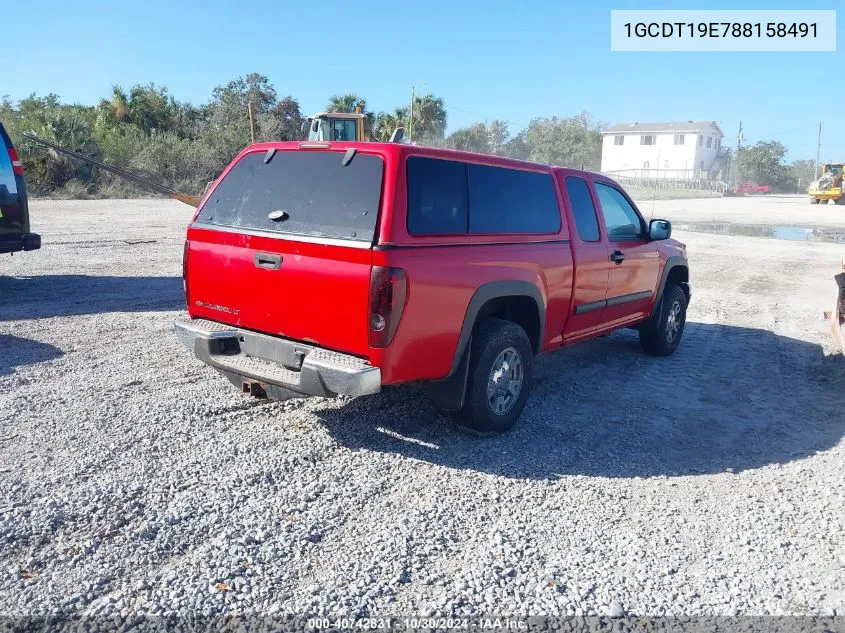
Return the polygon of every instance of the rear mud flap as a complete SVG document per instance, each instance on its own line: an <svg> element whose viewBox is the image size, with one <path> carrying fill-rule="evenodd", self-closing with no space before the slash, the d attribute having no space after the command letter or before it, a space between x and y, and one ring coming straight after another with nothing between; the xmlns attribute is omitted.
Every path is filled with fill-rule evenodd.
<svg viewBox="0 0 845 633"><path fill-rule="evenodd" d="M441 409L449 411L457 411L463 408L468 375L470 351L472 346L472 338L470 337L462 358L454 373L446 379L432 382L428 384L429 397L434 405Z"/></svg>

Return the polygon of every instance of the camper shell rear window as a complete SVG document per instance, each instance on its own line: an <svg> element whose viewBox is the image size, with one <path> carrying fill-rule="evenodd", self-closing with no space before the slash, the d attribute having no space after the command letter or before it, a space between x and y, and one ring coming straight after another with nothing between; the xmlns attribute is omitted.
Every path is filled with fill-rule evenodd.
<svg viewBox="0 0 845 633"><path fill-rule="evenodd" d="M218 185L200 211L196 220L198 224L286 234L373 242L380 201L384 161L379 156L357 152L350 161L344 159L344 152L330 151L276 151L248 153L238 161Z"/></svg>

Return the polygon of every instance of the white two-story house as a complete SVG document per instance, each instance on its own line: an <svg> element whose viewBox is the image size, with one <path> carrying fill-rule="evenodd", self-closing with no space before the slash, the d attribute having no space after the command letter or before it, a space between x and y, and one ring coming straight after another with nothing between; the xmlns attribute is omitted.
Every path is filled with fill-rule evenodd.
<svg viewBox="0 0 845 633"><path fill-rule="evenodd" d="M723 134L717 121L688 121L684 122L634 123L614 125L603 132L601 171L612 174L643 178L715 178L714 164L722 146Z"/></svg>

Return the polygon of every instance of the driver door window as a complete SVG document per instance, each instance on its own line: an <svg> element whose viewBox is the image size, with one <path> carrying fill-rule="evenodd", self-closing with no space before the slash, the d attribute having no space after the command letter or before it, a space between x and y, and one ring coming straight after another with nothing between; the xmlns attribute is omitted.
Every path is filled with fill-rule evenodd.
<svg viewBox="0 0 845 633"><path fill-rule="evenodd" d="M620 241L645 238L645 228L642 220L637 212L622 194L614 187L600 183L595 183L595 189L598 196L605 221L607 236L610 241Z"/></svg>

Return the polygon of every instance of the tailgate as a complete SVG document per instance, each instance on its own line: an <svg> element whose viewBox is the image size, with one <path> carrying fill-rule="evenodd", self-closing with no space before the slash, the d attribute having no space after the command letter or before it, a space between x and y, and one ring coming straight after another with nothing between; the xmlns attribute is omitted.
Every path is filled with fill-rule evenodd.
<svg viewBox="0 0 845 633"><path fill-rule="evenodd" d="M186 250L186 289L189 314L361 356L368 355L368 312L373 240L380 199L383 162L379 156L358 153L351 161L344 160L344 152L320 151L274 151L246 154L226 172L189 229Z"/></svg>
<svg viewBox="0 0 845 633"><path fill-rule="evenodd" d="M192 228L189 232L188 255L188 302L191 315L314 344L319 346L362 356L368 353L367 317L372 250L366 249L303 243L266 237Z"/></svg>

